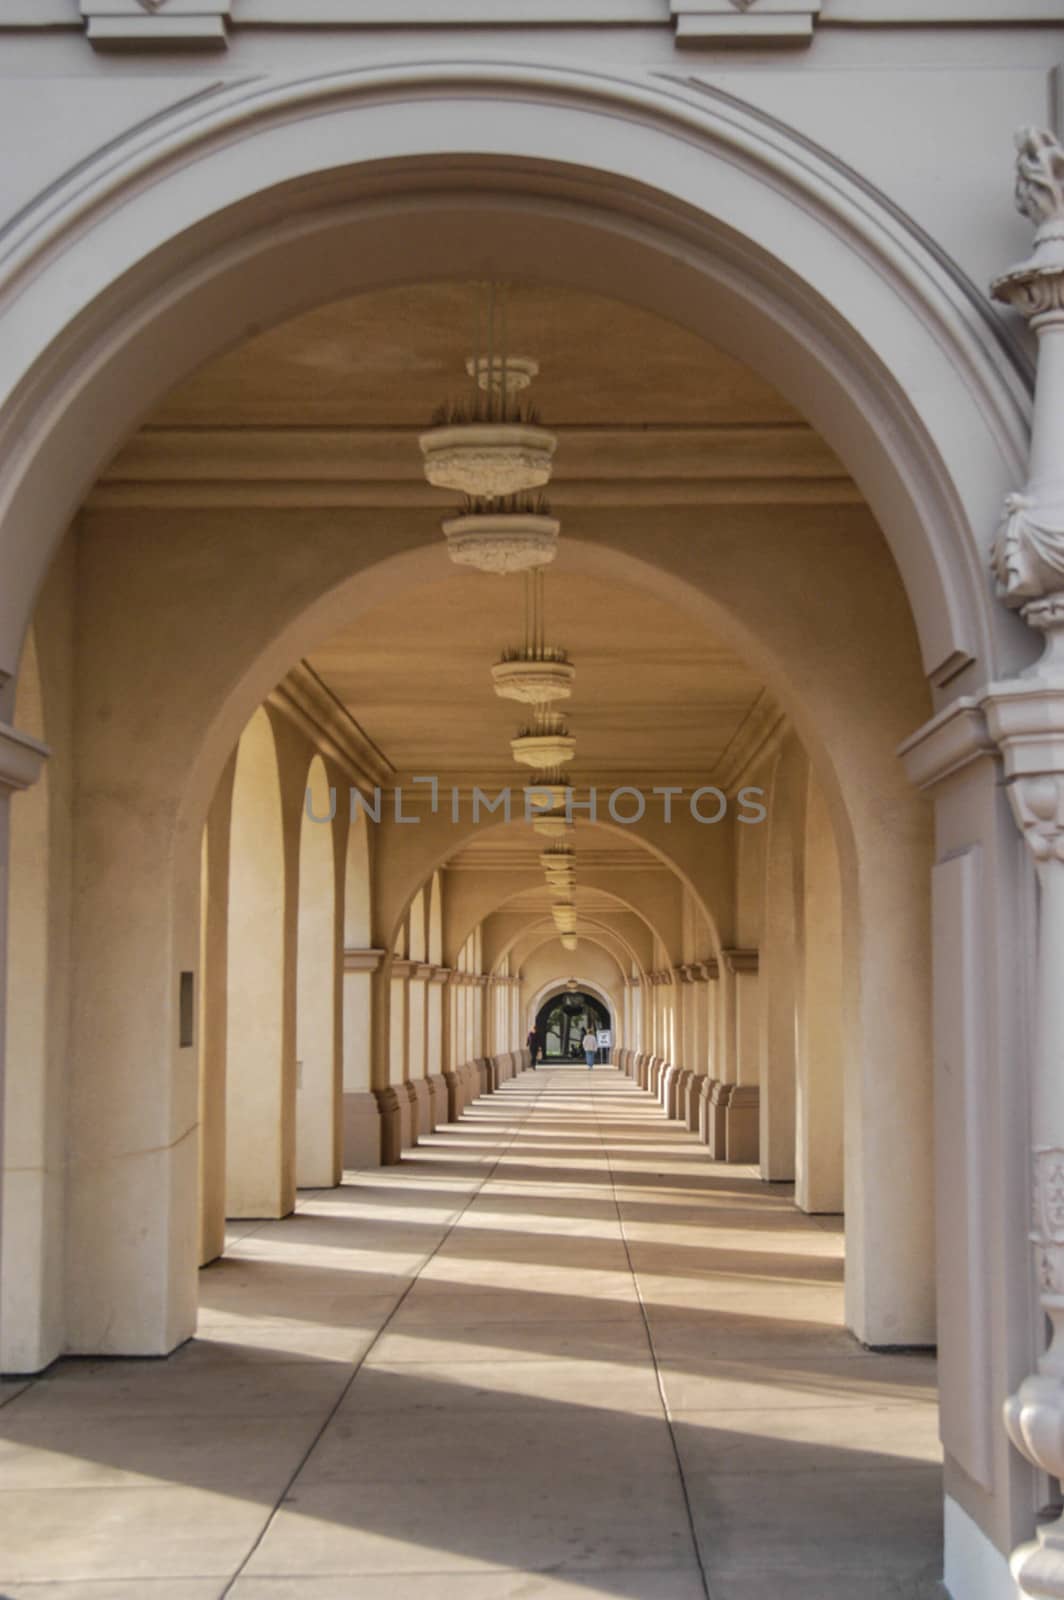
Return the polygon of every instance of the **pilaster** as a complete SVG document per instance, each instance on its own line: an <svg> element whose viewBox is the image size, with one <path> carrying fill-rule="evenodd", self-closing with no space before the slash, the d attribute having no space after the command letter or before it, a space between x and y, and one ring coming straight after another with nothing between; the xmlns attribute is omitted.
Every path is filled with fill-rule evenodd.
<svg viewBox="0 0 1064 1600"><path fill-rule="evenodd" d="M1064 983L1064 653L1064 151L1053 135L1027 127L1018 136L1016 203L1036 227L1033 254L994 283L993 295L1026 317L1038 338L1038 368L1028 476L1023 492L1009 496L991 555L999 596L1045 638L1044 654L1034 667L1014 680L991 685L982 700L987 730L1002 752L1006 786L1014 817L1028 846L1040 884L1031 1099L1032 1240L1040 1301L1052 1334L1035 1370L1006 1404L1005 1421L1012 1443L1031 1463L1054 1479L1064 1478ZM1040 1526L1036 1540L1013 1553L1012 1569L1022 1594L1044 1600L1064 1594L1064 1519Z"/></svg>

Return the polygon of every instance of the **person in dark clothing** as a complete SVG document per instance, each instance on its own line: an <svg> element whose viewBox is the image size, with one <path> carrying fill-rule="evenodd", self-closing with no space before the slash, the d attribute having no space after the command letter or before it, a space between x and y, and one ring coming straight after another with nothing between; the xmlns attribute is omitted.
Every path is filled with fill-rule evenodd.
<svg viewBox="0 0 1064 1600"><path fill-rule="evenodd" d="M539 1036L537 1030L533 1027L527 1036L526 1045L530 1053L532 1069L536 1069L537 1061L541 1052L541 1048Z"/></svg>

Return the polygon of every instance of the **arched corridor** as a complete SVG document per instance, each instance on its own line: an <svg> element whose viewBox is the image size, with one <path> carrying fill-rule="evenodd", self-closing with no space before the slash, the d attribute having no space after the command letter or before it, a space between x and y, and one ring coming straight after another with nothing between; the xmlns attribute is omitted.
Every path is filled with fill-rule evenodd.
<svg viewBox="0 0 1064 1600"><path fill-rule="evenodd" d="M0 1043L0 1600L338 1600L343 1593L495 1600L597 1594L624 1600L932 1600L1015 1600L1011 1552L1031 1600L1064 1592L1064 1527L1043 1515L1064 1469L1064 1244L1058 974L1064 955L1064 471L1061 233L1064 154L1048 132L1020 137L1017 220L1007 212L1007 125L1060 102L1059 31L1043 0L945 0L932 17L902 0L395 0L0 0L4 123L22 157L0 199ZM924 137L972 165L945 207ZM971 180L992 147L1003 194ZM1033 250L987 297L978 279ZM549 1060L530 1072L529 1031L540 1026Z"/></svg>
<svg viewBox="0 0 1064 1600"><path fill-rule="evenodd" d="M549 1600L765 1600L784 1591L803 1600L932 1600L941 1564L935 1366L926 1355L868 1353L844 1329L838 1221L804 1217L783 1187L765 1188L752 1168L707 1164L703 1146L617 1069L528 1072L426 1139L397 1166L306 1195L287 1220L234 1225L225 1258L204 1272L199 1337L166 1363L67 1364L8 1398L0 1420L5 1588L20 1600L37 1583L61 1583L64 1600L177 1595L183 1600L339 1600L340 1595Z"/></svg>

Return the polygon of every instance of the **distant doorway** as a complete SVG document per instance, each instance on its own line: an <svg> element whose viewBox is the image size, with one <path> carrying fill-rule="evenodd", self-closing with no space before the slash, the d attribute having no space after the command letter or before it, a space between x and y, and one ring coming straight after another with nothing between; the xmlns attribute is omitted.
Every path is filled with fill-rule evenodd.
<svg viewBox="0 0 1064 1600"><path fill-rule="evenodd" d="M610 1012L597 997L578 989L553 998L542 1006L536 1016L536 1031L541 1041L544 1062L560 1062L579 1061L583 1060L582 1039L588 1028L595 1032L611 1029Z"/></svg>

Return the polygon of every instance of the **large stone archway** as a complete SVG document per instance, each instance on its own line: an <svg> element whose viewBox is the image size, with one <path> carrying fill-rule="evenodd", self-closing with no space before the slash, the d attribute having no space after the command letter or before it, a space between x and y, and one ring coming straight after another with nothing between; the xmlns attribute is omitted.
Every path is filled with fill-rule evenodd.
<svg viewBox="0 0 1064 1600"><path fill-rule="evenodd" d="M749 361L798 402L845 460L876 514L902 577L932 701L972 690L1029 659L1022 629L992 604L981 566L1002 493L1021 477L1027 404L1024 375L972 293L888 206L782 129L721 95L550 70L436 67L222 90L120 145L26 216L10 261L0 333L11 356L11 383L0 400L2 555L0 666L10 716L19 653L42 577L72 515L102 463L179 375L249 332L330 296L406 279L429 245L437 272L515 271L587 286L666 314ZM401 590L412 565L444 561L422 538L382 529L353 555L337 538L320 538L315 572L277 571L278 594L227 647L222 641L234 610L210 565L184 571L181 601L220 643L193 693L172 694L173 660L188 659L191 633L163 628L152 660L129 631L93 692L128 686L134 660L143 673L118 723L95 722L86 744L84 791L101 835L127 807L146 820L117 861L104 850L82 866L96 876L80 907L77 1022L106 977L108 910L121 883L152 881L153 903L137 906L156 1046L136 1075L122 1049L129 1016L106 1018L74 1056L84 1078L110 1059L118 1092L128 1091L143 1180L180 1217L195 1190L185 1137L196 1113L174 1049L178 973L196 967L199 829L218 774L251 710L332 617ZM612 548L605 538L585 555L590 570L624 569L716 622L765 667L807 743L836 827L846 894L847 1023L864 1042L863 1079L895 1088L886 1131L861 1149L858 1169L894 1168L900 1144L909 1151L915 1210L927 1211L927 1006L898 1006L895 974L922 992L926 889L922 817L893 765L883 727L900 741L927 711L916 672L884 690L842 604L854 575L838 548L816 563L817 605L838 628L837 653L794 675L802 629L748 576L707 589L684 551ZM195 1304L190 1251L159 1249L134 1327L114 1326L115 1347L159 1354L187 1331ZM1020 1211L1022 1162L1003 1129L986 1127L973 1085L965 1149L939 1148L940 1185L961 1170L992 1170L1003 1257ZM962 1309L949 1335L965 1359L968 1328L993 1317L976 1213L953 1207L949 1295ZM106 1120L86 1132L84 1200L117 1262L122 1230L108 1230L128 1198L108 1177L132 1152ZM985 901L1001 894L1023 927L993 773L982 769L974 827L985 864ZM982 1413L974 1430L956 1413L950 1426L970 1504L1015 1475ZM117 805L112 777L127 766L130 729L162 700L175 714ZM98 640L147 594L130 574L120 596L94 574L86 591ZM383 834L381 874L399 916L435 863L391 856ZM993 948L979 998L995 997L995 1038L1007 1039L1018 1002L1008 997L1006 953ZM995 1312L996 1348L979 1347L986 1390L1000 1392L1017 1323ZM904 1281L911 1265L896 1232L877 1240L874 1212L860 1218ZM972 964L942 1001L971 1025ZM940 937L958 944L972 904L947 901ZM869 703L884 716L875 750L859 731ZM505 87L514 113L500 119L493 95ZM293 116L305 118L305 140L283 137ZM84 1327L72 1333L75 1349L95 1339Z"/></svg>

